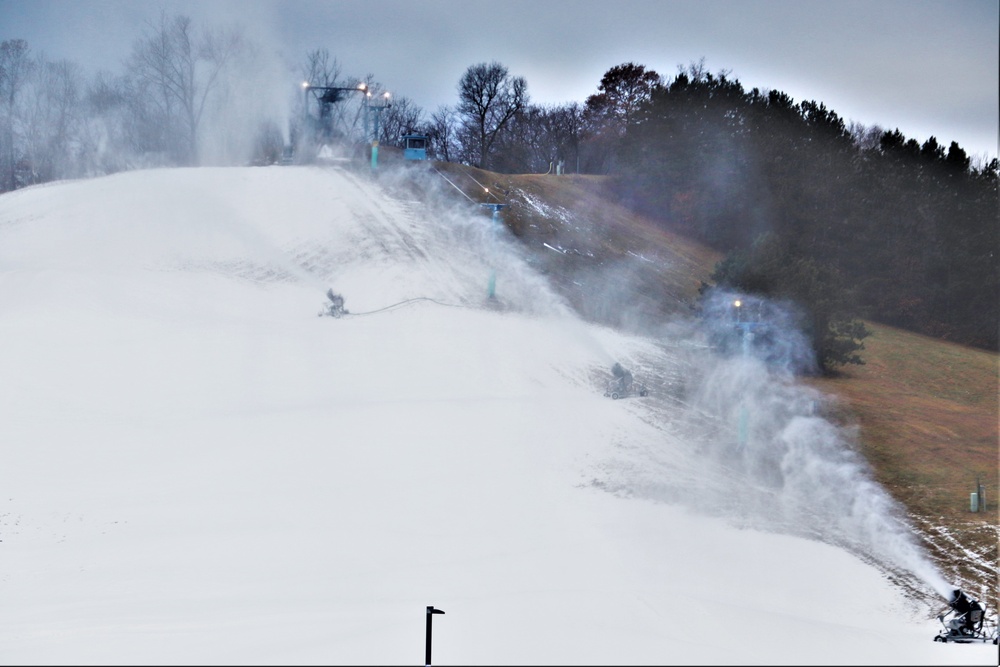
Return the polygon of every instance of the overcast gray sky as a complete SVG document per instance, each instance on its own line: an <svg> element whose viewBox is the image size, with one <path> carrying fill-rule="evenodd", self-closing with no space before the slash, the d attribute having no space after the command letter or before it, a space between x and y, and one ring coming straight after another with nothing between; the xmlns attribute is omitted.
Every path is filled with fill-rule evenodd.
<svg viewBox="0 0 1000 667"><path fill-rule="evenodd" d="M846 120L896 129L922 142L932 135L945 145L956 140L970 155L997 157L1000 96L1000 1L993 0L457 0L0 0L0 39L25 38L34 51L54 60L65 58L81 63L89 73L102 68L118 73L145 21L157 18L161 10L189 15L199 25L240 24L264 45L297 64L310 49L327 48L349 76L371 75L394 94L406 96L429 113L457 101L456 85L468 65L496 60L526 79L533 103L585 102L609 67L632 61L672 77L680 66L704 59L709 71L727 70L747 88L778 88L797 100L819 100Z"/></svg>

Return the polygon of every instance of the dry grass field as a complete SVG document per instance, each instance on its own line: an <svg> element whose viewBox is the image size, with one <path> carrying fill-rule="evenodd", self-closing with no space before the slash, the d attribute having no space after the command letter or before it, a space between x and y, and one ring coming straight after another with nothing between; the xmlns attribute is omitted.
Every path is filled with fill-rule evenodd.
<svg viewBox="0 0 1000 667"><path fill-rule="evenodd" d="M998 517L1000 450L998 443L998 355L869 322L872 335L865 341L864 366L846 367L838 377L813 380L815 386L842 399L841 420L860 426L860 445L878 480L905 507L931 555L943 570L978 594L988 596L991 608L997 609ZM971 513L970 496L979 481L985 488L985 512Z"/></svg>

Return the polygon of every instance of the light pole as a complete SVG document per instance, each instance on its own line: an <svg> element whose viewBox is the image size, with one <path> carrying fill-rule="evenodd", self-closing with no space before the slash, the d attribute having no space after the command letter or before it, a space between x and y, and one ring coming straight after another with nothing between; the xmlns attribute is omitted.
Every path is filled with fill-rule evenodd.
<svg viewBox="0 0 1000 667"><path fill-rule="evenodd" d="M374 112L373 119L372 145L371 156L371 167L372 171L377 171L377 164L379 137L379 129L381 111L391 107L391 103L389 101L391 96L389 92L383 93L384 102L380 105L373 105L370 103L371 93L369 90L366 95L368 104L366 108L368 112ZM367 131L367 114L366 112L366 133Z"/></svg>
<svg viewBox="0 0 1000 667"><path fill-rule="evenodd" d="M492 246L491 250L494 255L494 262L495 264L496 244L496 238L500 224L499 219L499 214L500 210L506 207L506 204L496 203L481 203L480 206L492 209L492 220L491 231L492 239ZM492 267L488 285L487 295L489 299L495 299L496 268Z"/></svg>
<svg viewBox="0 0 1000 667"><path fill-rule="evenodd" d="M425 663L426 667L431 667L432 626L432 614L446 614L443 610L436 609L432 606L426 606L426 630L425 653Z"/></svg>

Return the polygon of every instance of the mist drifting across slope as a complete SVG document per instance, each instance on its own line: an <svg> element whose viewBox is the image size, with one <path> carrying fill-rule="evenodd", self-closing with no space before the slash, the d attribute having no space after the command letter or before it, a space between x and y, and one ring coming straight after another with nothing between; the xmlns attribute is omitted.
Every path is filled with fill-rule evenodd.
<svg viewBox="0 0 1000 667"><path fill-rule="evenodd" d="M902 508L874 480L868 464L857 451L857 433L828 419L830 398L796 380L796 372L813 366L807 339L793 326L795 320L787 306L764 302L767 330L743 331L733 326L732 303L742 295L716 292L704 302L701 320L685 322L675 321L663 329L671 342L644 364L658 386L660 400L647 402L651 420L663 425L662 442L643 451L639 458L626 457L625 473L615 471L600 483L627 494L689 505L709 514L727 517L739 525L809 537L841 546L882 567L922 598L933 601L948 597L954 586L946 581L922 551ZM657 378L657 369L674 367L672 375Z"/></svg>
<svg viewBox="0 0 1000 667"><path fill-rule="evenodd" d="M434 626L437 663L698 663L988 664L990 647L943 646L931 642L935 624L882 571L834 546L785 528L770 509L788 509L747 463L728 477L737 497L761 500L737 512L709 483L723 468L712 448L725 446L731 399L713 388L733 377L758 394L768 422L751 422L748 448L774 433L799 443L805 404L780 376L743 368L696 348L697 331L675 345L580 322L478 210L402 194L391 185L338 169L278 168L153 170L23 190L0 197L1 438L6 443L0 533L3 557L0 651L10 662L394 664L423 659L424 606L446 609ZM601 395L611 359L651 380L651 400L611 401ZM329 287L345 295L348 318L316 317ZM496 273L497 304L484 299L491 271ZM626 500L600 490L601 486L640 497Z"/></svg>
<svg viewBox="0 0 1000 667"><path fill-rule="evenodd" d="M687 287L707 277L678 274L691 267L689 247L668 245L639 218L627 225L616 221L623 213L587 198L587 207L573 207L565 193L556 191L567 208L543 203L527 190L537 186L526 180L522 187L510 184L516 204L535 213L530 226L549 230L539 239L526 232L528 246L544 241L544 249L533 254L534 265L561 284L581 312L591 319L662 342L652 358L631 360L657 391L644 402L675 446L652 447L639 456L671 462L655 472L644 462L624 465L629 472L596 474L594 483L627 493L685 503L711 513L734 517L739 523L811 536L851 548L909 580L916 593L936 601L951 588L924 556L902 508L874 482L869 466L857 452L857 434L828 420L829 398L797 381L796 375L817 370L812 349L800 326L804 319L794 305L714 289L695 305ZM677 467L692 471L690 484L677 484ZM742 323L733 304L743 300Z"/></svg>

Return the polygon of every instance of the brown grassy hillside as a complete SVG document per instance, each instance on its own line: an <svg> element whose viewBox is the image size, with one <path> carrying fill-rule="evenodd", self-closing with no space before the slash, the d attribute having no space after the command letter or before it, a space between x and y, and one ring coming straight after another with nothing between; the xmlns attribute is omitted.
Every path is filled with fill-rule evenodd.
<svg viewBox="0 0 1000 667"><path fill-rule="evenodd" d="M538 268L549 274L553 282L584 316L609 324L618 325L691 309L702 281L706 281L721 254L670 231L616 203L603 176L573 175L502 175L450 163L435 163L434 168L475 202L507 204L500 217L536 259Z"/></svg>
<svg viewBox="0 0 1000 667"><path fill-rule="evenodd" d="M997 607L998 517L998 355L869 322L872 334L865 342L864 365L845 368L839 377L817 380L812 383L825 392L840 397L844 410L841 418L859 425L862 449L880 483L905 506L931 554L945 572L958 581L975 582L970 588L980 594L989 594L991 608ZM970 510L970 493L975 491L977 479L985 486L986 512L973 514Z"/></svg>
<svg viewBox="0 0 1000 667"><path fill-rule="evenodd" d="M839 400L836 419L859 428L860 446L879 482L902 504L932 557L947 576L997 608L998 569L1000 446L998 438L998 355L868 322L872 331L862 355L867 365L846 367L837 377L810 379L809 383ZM603 176L502 175L448 163L434 163L432 168L476 202L505 202L500 219L512 230L557 285L584 316L610 325L628 325L631 313L641 318L690 311L702 281L706 281L721 255L617 204ZM973 514L968 509L977 478L985 485L988 512ZM619 296L620 308L597 307L609 293Z"/></svg>

